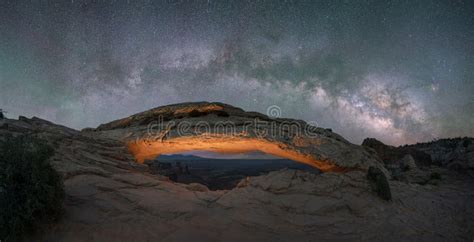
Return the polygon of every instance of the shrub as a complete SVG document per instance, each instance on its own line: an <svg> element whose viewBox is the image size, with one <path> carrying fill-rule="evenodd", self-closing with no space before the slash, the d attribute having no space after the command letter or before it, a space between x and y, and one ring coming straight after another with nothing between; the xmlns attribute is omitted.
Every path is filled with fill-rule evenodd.
<svg viewBox="0 0 474 242"><path fill-rule="evenodd" d="M389 184L387 179L384 173L379 168L373 167L369 167L368 174L367 172L367 177L373 189L377 194L379 197L383 199L388 201L392 199L392 196Z"/></svg>
<svg viewBox="0 0 474 242"><path fill-rule="evenodd" d="M53 155L53 150L48 146L43 141L26 136L14 137L8 136L0 144L0 240L8 241L15 240L19 240L24 236L32 233L44 224L47 224L59 218L61 214L64 195L62 180L59 174L49 164L48 159Z"/></svg>
<svg viewBox="0 0 474 242"><path fill-rule="evenodd" d="M441 180L442 178L440 173L436 172L432 172L430 175L430 179L433 180Z"/></svg>

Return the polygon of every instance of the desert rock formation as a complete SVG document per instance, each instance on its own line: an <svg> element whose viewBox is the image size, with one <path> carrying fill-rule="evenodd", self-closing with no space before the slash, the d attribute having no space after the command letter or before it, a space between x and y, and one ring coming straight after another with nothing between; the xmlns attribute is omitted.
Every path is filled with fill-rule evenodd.
<svg viewBox="0 0 474 242"><path fill-rule="evenodd" d="M36 136L44 139L54 147L56 152L50 163L63 175L66 194L64 218L48 230L36 235L31 241L265 241L363 240L368 241L390 241L409 240L413 241L470 240L474 237L474 178L445 168L429 167L425 172L436 172L441 178L437 184L431 183L422 184L406 181L388 180L393 195L391 201L382 200L372 191L364 170L359 169L342 172L327 172L319 175L293 170L281 170L265 175L243 179L235 189L222 191L211 191L198 184L186 185L172 182L164 177L150 174L146 165L138 164L123 140L127 132L140 135L141 125L134 126L133 118L99 127L96 131L88 130L81 132L40 119L22 117L18 120L6 119L0 120L0 138L7 134ZM324 143L320 153L314 152L314 158L326 157L329 163L331 151L337 153L331 164L363 168L365 163L362 157L369 157L367 164L377 160L341 138L335 141L336 134L329 133L320 140ZM359 160L345 162L340 159L352 156ZM308 147L295 146L298 151L312 151ZM355 155L342 152L355 151ZM169 139L173 138L172 131Z"/></svg>
<svg viewBox="0 0 474 242"><path fill-rule="evenodd" d="M312 126L301 120L274 118L255 112L246 112L241 109L226 104L218 103L198 102L200 103L184 103L160 107L125 118L101 125L96 129L85 131L98 133L103 136L125 142L138 161L142 162L146 159L152 159L163 153L174 153L193 150L203 150L219 152L247 152L256 150L301 162L314 166L323 171L337 171L360 170L367 171L370 166L374 166L384 169L377 158L358 145L351 144L341 136L330 131L330 130Z"/></svg>

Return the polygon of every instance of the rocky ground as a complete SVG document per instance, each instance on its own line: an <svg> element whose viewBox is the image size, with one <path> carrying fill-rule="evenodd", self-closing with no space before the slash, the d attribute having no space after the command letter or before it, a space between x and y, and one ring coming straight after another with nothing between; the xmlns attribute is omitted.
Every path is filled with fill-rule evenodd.
<svg viewBox="0 0 474 242"><path fill-rule="evenodd" d="M391 181L393 201L387 202L373 195L369 189L364 189L366 181L355 173L339 174L327 173L320 176L293 170L281 170L264 176L251 178L243 181L238 188L228 191L209 191L201 185L183 185L164 181L139 173L108 177L95 174L79 175L66 180L67 201L65 218L50 231L44 234L41 240L54 241L101 241L105 239L119 241L288 241L311 241L319 239L384 241L389 240L421 240L426 241L449 240L471 240L474 210L473 202L472 179L461 179L448 175L441 184L424 186Z"/></svg>
<svg viewBox="0 0 474 242"><path fill-rule="evenodd" d="M329 172L318 175L302 171L288 170L275 171L267 175L244 179L235 189L223 191L211 191L199 184L181 184L172 182L164 177L151 174L146 165L137 164L122 143L88 132L77 131L35 118L29 119L23 117L18 120L0 119L0 137L9 134L25 134L43 138L56 148L56 154L51 161L55 168L63 175L66 193L65 212L63 219L42 233L35 235L33 241L285 241L348 240L391 241L472 241L474 234L474 180L470 174L435 166L412 166L400 170L404 178L396 179L393 175L389 181L392 197L392 201L385 201L374 193L364 171L352 171L344 173Z"/></svg>

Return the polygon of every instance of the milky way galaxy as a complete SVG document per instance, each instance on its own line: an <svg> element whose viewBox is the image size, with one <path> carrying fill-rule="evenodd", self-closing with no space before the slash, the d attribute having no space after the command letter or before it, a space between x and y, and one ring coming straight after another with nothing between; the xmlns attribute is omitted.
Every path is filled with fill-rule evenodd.
<svg viewBox="0 0 474 242"><path fill-rule="evenodd" d="M334 130L356 144L366 137L374 137L394 145L458 136L474 136L474 4L470 1L184 1L102 1L98 0L50 1L42 0L34 1L0 0L0 107L8 111L7 117L36 116L75 128L90 127L165 104L192 101L220 101L252 111L265 112L270 105L281 107L281 116L306 120Z"/></svg>

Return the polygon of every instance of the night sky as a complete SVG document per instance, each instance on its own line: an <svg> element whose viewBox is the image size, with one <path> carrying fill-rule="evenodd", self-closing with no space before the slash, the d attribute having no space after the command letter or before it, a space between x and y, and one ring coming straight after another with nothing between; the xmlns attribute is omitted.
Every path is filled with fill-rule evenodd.
<svg viewBox="0 0 474 242"><path fill-rule="evenodd" d="M264 113L271 104L281 107L282 116L315 122L340 134L357 144L367 137L374 137L390 144L402 144L458 136L474 136L474 1L311 1L93 1L37 1L0 0L0 107L7 111L7 117L15 118L19 115L40 117L75 128L91 127L165 104L189 101L217 101Z"/></svg>

